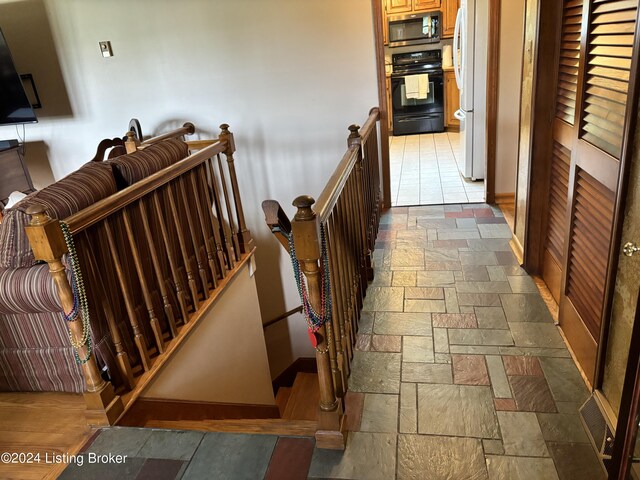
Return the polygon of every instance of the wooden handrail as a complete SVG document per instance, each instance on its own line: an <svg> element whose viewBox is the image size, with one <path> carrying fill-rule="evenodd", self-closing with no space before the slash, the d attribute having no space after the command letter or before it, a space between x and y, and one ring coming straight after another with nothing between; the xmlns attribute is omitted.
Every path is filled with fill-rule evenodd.
<svg viewBox="0 0 640 480"><path fill-rule="evenodd" d="M358 146L349 147L338 166L330 178L315 204L314 210L317 214L321 222L326 221L327 216L331 211L335 205L338 198L343 189L345 184L355 165L357 158Z"/></svg>
<svg viewBox="0 0 640 480"><path fill-rule="evenodd" d="M328 214L334 207L338 196L342 190L346 181L352 170L356 162L357 151L358 147L354 147L350 146L340 162L316 201L314 209L321 222L325 221ZM367 120L359 132L363 142L367 140L376 126L376 123L379 119L379 107L373 107L370 111Z"/></svg>
<svg viewBox="0 0 640 480"><path fill-rule="evenodd" d="M180 137L186 135L191 135L195 132L195 128L194 124L190 122L187 122L181 127L171 131L151 138L140 142L140 146L146 147L167 139Z"/></svg>
<svg viewBox="0 0 640 480"><path fill-rule="evenodd" d="M222 124L219 139L183 159L60 221L48 217L43 206L32 206L28 211L33 220L27 230L36 259L47 261L65 312L73 311L75 305L81 304L81 317L68 323L72 333L72 344L81 359L87 359L82 368L87 389L85 396L91 423L99 425L113 424L123 410L126 397L114 394L114 386L123 387L134 393L141 388L140 378L166 360L166 352L171 352L189 330L187 326L220 292L253 252L251 235L245 224L233 157L235 142L227 124ZM81 318L91 312L90 324L110 333L116 357L115 369L110 371L111 383L102 379L96 358L88 346ZM61 259L68 249L74 253L75 291L71 286ZM132 133L128 133L128 148L139 150ZM64 222L69 230L63 236ZM76 268L81 265L82 276Z"/></svg>
<svg viewBox="0 0 640 480"><path fill-rule="evenodd" d="M287 252L295 257L308 287L299 291L307 292L303 302L308 302L316 313L323 311L322 299L330 298L332 307L331 315L326 315L313 332L320 394L316 443L319 448L345 449L347 432L345 428L343 410L351 359L355 348L358 322L369 280L373 279L371 256L378 229L381 202L377 126L380 117L378 107L373 107L364 126L350 125L347 142L348 148L316 202L312 197L304 195L295 199L293 205L297 207L297 213L291 223L277 201L268 199L262 203L266 223Z"/></svg>
<svg viewBox="0 0 640 480"><path fill-rule="evenodd" d="M218 142L196 152L168 167L159 171L132 185L70 216L64 220L68 225L72 235L91 226L136 200L146 195L161 186L167 183L216 155L224 152L226 147L224 142Z"/></svg>

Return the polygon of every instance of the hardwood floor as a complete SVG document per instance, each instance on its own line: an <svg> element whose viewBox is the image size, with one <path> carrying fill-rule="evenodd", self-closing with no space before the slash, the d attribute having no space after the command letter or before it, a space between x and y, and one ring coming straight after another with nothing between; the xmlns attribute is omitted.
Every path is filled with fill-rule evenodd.
<svg viewBox="0 0 640 480"><path fill-rule="evenodd" d="M93 432L86 423L84 414L85 404L82 395L59 393L0 393L0 453L7 452L11 453L40 454L40 461L29 464L12 464L0 463L0 478L25 480L38 479L54 479L65 468L65 464L46 463L48 453L50 462L52 454L75 454Z"/></svg>

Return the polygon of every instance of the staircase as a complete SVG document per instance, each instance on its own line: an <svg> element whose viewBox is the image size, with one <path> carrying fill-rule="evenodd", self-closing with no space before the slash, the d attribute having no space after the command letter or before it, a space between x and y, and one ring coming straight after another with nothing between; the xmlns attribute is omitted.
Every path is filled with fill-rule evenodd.
<svg viewBox="0 0 640 480"><path fill-rule="evenodd" d="M280 387L276 396L276 401L280 414L280 418L209 419L199 420L147 420L143 426L149 428L157 428L183 430L194 430L212 432L228 432L258 434L305 436L313 437L318 427L318 407L320 395L318 377L317 373L304 373L300 372L296 376L292 387Z"/></svg>

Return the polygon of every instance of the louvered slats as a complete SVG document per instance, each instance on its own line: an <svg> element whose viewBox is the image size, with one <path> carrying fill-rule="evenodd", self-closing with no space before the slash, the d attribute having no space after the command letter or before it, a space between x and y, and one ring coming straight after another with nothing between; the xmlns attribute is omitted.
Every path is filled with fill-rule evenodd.
<svg viewBox="0 0 640 480"><path fill-rule="evenodd" d="M583 121L581 138L618 159L620 159L629 80L633 50L634 35L638 4L638 0L593 0L592 6L588 48L588 63L586 68Z"/></svg>
<svg viewBox="0 0 640 480"><path fill-rule="evenodd" d="M565 0L564 5L562 33L556 107L556 117L572 125L574 125L576 97L580 56L580 44L583 0Z"/></svg>
<svg viewBox="0 0 640 480"><path fill-rule="evenodd" d="M549 217L547 227L547 248L550 253L559 264L562 264L564 244L569 178L570 162L571 152L559 143L554 141L554 147L552 156L551 167L549 202Z"/></svg>
<svg viewBox="0 0 640 480"><path fill-rule="evenodd" d="M586 172L578 168L575 190L575 204L572 221L572 233L568 264L567 287L567 294L591 335L597 341L599 334L603 304L615 198L614 192L608 189Z"/></svg>

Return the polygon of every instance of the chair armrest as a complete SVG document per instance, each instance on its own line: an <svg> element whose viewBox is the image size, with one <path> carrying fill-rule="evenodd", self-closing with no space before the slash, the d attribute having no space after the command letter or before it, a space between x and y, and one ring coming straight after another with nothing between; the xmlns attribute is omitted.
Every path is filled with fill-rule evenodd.
<svg viewBox="0 0 640 480"><path fill-rule="evenodd" d="M39 264L31 267L0 269L0 314L11 314L57 312L62 312L62 307L52 278L47 264Z"/></svg>

